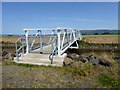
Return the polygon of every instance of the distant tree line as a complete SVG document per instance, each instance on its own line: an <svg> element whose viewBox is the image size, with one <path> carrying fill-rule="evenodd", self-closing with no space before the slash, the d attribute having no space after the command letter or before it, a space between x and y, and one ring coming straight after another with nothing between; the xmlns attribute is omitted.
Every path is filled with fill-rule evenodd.
<svg viewBox="0 0 120 90"><path fill-rule="evenodd" d="M103 33L94 33L94 35L103 35L110 34L114 34L109 32L105 32Z"/></svg>
<svg viewBox="0 0 120 90"><path fill-rule="evenodd" d="M115 34L119 34L117 33L104 32L105 33L95 33L91 34L83 33L83 35L106 35Z"/></svg>
<svg viewBox="0 0 120 90"><path fill-rule="evenodd" d="M116 33L105 32L103 33L94 33L94 35L105 35L114 34Z"/></svg>

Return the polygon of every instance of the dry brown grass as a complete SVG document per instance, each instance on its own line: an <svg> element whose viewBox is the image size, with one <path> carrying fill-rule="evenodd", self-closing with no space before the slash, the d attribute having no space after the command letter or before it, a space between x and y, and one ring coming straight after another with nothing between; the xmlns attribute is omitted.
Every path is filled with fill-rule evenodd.
<svg viewBox="0 0 120 90"><path fill-rule="evenodd" d="M112 37L108 36L105 37L101 36L99 36L101 37L85 37L84 41L86 42L93 43L107 43L105 44L114 43L112 44L118 43L118 39L119 40L117 36L115 37L110 36ZM5 41L3 42L15 43L18 38L20 38L20 36L3 36L5 37L0 37L0 42ZM48 42L48 39L46 39L45 42L47 42ZM36 40L39 41L39 39ZM88 34L88 36L89 36L89 35ZM2 39L1 40L1 38L2 38ZM47 41L46 41L46 40L47 40Z"/></svg>
<svg viewBox="0 0 120 90"><path fill-rule="evenodd" d="M18 40L21 36L3 36L5 37L0 37L0 42L5 41L3 42L15 43L17 39ZM43 38L43 43L47 43L46 42L48 43L50 38L46 37ZM36 38L36 43L39 43L40 41L39 37ZM30 42L31 44L34 38L35 37L33 37L30 38ZM51 40L53 39L52 37Z"/></svg>
<svg viewBox="0 0 120 90"><path fill-rule="evenodd" d="M111 43L115 44L118 43L118 39L119 41L118 37L88 37L84 39L85 42L94 43L103 43L107 44Z"/></svg>
<svg viewBox="0 0 120 90"><path fill-rule="evenodd" d="M15 43L16 41L17 40L21 37L19 36L3 36L5 37L0 37L0 42L5 41L3 42Z"/></svg>

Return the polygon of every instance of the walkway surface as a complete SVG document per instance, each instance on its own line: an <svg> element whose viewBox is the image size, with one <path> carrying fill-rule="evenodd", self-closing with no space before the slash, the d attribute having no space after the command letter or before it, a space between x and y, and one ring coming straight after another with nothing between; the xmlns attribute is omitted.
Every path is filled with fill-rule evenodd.
<svg viewBox="0 0 120 90"><path fill-rule="evenodd" d="M44 46L42 49L44 52L52 52L52 45L50 44L51 45ZM41 52L41 49L42 48L39 48L32 51L33 52Z"/></svg>

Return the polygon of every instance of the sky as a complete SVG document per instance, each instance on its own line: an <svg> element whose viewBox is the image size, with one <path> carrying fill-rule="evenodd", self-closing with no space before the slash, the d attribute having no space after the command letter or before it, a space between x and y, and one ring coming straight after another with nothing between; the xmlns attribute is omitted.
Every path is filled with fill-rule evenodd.
<svg viewBox="0 0 120 90"><path fill-rule="evenodd" d="M104 29L102 28L109 29L117 29L118 27L118 3L116 2L3 2L2 5L2 34L24 34L23 29L26 28L55 28L60 27L71 28L75 28L83 30L90 29L94 30L95 29Z"/></svg>

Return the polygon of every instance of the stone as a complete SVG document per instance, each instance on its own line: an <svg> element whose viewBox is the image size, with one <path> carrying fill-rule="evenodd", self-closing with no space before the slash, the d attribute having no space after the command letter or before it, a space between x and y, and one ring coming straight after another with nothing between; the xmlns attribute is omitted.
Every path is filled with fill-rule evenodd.
<svg viewBox="0 0 120 90"><path fill-rule="evenodd" d="M67 66L72 64L74 61L70 58L65 58L64 63L63 61L63 65Z"/></svg>
<svg viewBox="0 0 120 90"><path fill-rule="evenodd" d="M67 66L68 65L77 66L81 66L83 64L91 64L97 66L101 65L106 67L110 67L112 64L108 61L100 59L97 57L93 55L88 54L86 53L79 55L75 53L71 53L73 54L69 54L68 56L70 60L66 61ZM118 57L116 57L115 60L120 58ZM73 63L73 61L74 61L74 62Z"/></svg>
<svg viewBox="0 0 120 90"><path fill-rule="evenodd" d="M99 59L96 57L92 55L91 54L88 58L88 63L93 65L98 66L99 64Z"/></svg>
<svg viewBox="0 0 120 90"><path fill-rule="evenodd" d="M6 56L4 55L9 54L5 51L2 51L2 56Z"/></svg>
<svg viewBox="0 0 120 90"><path fill-rule="evenodd" d="M106 67L110 67L112 64L109 62L105 60L101 60L100 58L99 63L99 64Z"/></svg>
<svg viewBox="0 0 120 90"><path fill-rule="evenodd" d="M84 63L88 62L88 60L89 54L81 54L80 57L80 61L82 61Z"/></svg>
<svg viewBox="0 0 120 90"><path fill-rule="evenodd" d="M3 59L8 60L14 60L15 54L13 53L10 53L6 54L3 58Z"/></svg>
<svg viewBox="0 0 120 90"><path fill-rule="evenodd" d="M112 58L118 63L120 63L120 55L118 55Z"/></svg>
<svg viewBox="0 0 120 90"><path fill-rule="evenodd" d="M79 59L81 60L80 61L84 63L88 62L88 58L87 57L83 57Z"/></svg>
<svg viewBox="0 0 120 90"><path fill-rule="evenodd" d="M79 55L75 53L71 53L73 54L69 54L68 57L75 61L79 61L80 59L80 55Z"/></svg>
<svg viewBox="0 0 120 90"><path fill-rule="evenodd" d="M76 62L74 62L70 65L73 66L80 67L83 63L80 61Z"/></svg>
<svg viewBox="0 0 120 90"><path fill-rule="evenodd" d="M89 54L85 53L80 55L82 57L89 57Z"/></svg>

